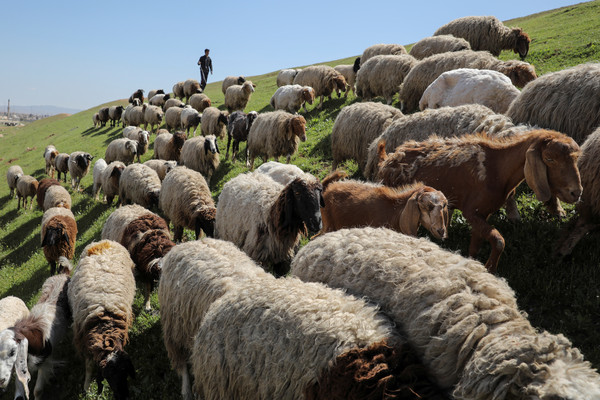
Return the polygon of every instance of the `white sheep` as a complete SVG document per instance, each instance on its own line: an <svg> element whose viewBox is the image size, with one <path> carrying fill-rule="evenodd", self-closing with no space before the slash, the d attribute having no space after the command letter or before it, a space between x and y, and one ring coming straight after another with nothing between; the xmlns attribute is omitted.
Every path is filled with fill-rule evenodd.
<svg viewBox="0 0 600 400"><path fill-rule="evenodd" d="M163 89L153 89L148 92L148 94L147 98L149 103L151 102L149 101L157 95L164 95L165 93Z"/></svg>
<svg viewBox="0 0 600 400"><path fill-rule="evenodd" d="M227 88L225 95L224 103L229 112L240 110L243 111L248 103L251 95L255 90L256 85L251 82L252 81L247 80L241 85L233 85Z"/></svg>
<svg viewBox="0 0 600 400"><path fill-rule="evenodd" d="M194 137L188 140L186 140L182 148L179 160L179 164L187 167L202 174L206 178L206 182L210 185L211 178L215 170L219 167L220 159L219 150L216 137L214 135Z"/></svg>
<svg viewBox="0 0 600 400"><path fill-rule="evenodd" d="M310 66L301 70L294 78L293 84L312 87L315 92L315 96L320 96L320 101L317 108L321 109L325 95L331 100L331 94L335 90L339 98L341 92L346 91L346 82L343 76L330 66L322 65L317 65L315 66Z"/></svg>
<svg viewBox="0 0 600 400"><path fill-rule="evenodd" d="M520 93L507 76L497 71L481 69L461 68L444 72L430 84L424 92L419 103L420 110L427 108L437 108L445 106L457 106L465 104L481 104L500 114L505 114L511 103Z"/></svg>
<svg viewBox="0 0 600 400"><path fill-rule="evenodd" d="M102 172L106 169L107 165L106 161L100 157L94 164L92 176L93 176L92 196L93 196L95 200L99 200L98 194L101 187L101 178Z"/></svg>
<svg viewBox="0 0 600 400"><path fill-rule="evenodd" d="M166 101L170 99L170 94L166 94L162 93L164 94L156 94L151 98L149 98L148 103L151 105L157 106L163 108L166 102Z"/></svg>
<svg viewBox="0 0 600 400"><path fill-rule="evenodd" d="M167 132L159 133L155 139L154 144L154 151L153 158L157 159L179 161L181 149L186 140L186 134L182 132L177 132L174 134Z"/></svg>
<svg viewBox="0 0 600 400"><path fill-rule="evenodd" d="M68 168L71 178L71 184L74 190L79 190L81 179L86 176L90 169L91 161L94 157L90 154L82 151L77 151L70 154L68 162Z"/></svg>
<svg viewBox="0 0 600 400"><path fill-rule="evenodd" d="M98 112L97 112L93 114L92 119L94 127L95 128L100 127L101 125L100 117Z"/></svg>
<svg viewBox="0 0 600 400"><path fill-rule="evenodd" d="M184 81L180 81L180 82L175 83L172 88L172 92L173 92L175 98L183 99L185 97L183 87L184 89Z"/></svg>
<svg viewBox="0 0 600 400"><path fill-rule="evenodd" d="M6 296L0 300L0 332L14 325L15 322L19 320L28 316L29 310L25 303L20 298L13 296Z"/></svg>
<svg viewBox="0 0 600 400"><path fill-rule="evenodd" d="M123 126L139 126L145 123L144 114L147 104L135 106L132 104L128 105L124 111L121 118Z"/></svg>
<svg viewBox="0 0 600 400"><path fill-rule="evenodd" d="M227 88L234 85L243 85L243 84L246 80L244 76L228 76L223 79L222 86L222 92L225 96Z"/></svg>
<svg viewBox="0 0 600 400"><path fill-rule="evenodd" d="M114 161L120 161L127 165L131 164L135 159L137 153L138 141L126 138L119 138L110 142L107 147L105 151L105 156L104 158L107 164L108 164Z"/></svg>
<svg viewBox="0 0 600 400"><path fill-rule="evenodd" d="M419 60L423 59L435 54L467 50L471 50L471 47L468 41L462 38L456 37L452 35L440 35L436 36L432 36L424 38L415 43L410 49L409 54Z"/></svg>
<svg viewBox="0 0 600 400"><path fill-rule="evenodd" d="M181 115L184 106L175 106L168 108L165 112L164 118L165 122L165 125L168 130L176 130L181 129Z"/></svg>
<svg viewBox="0 0 600 400"><path fill-rule="evenodd" d="M166 112L169 108L173 107L177 107L181 108L185 106L185 103L184 103L180 100L176 98L168 98L170 99L166 100L164 105L163 106L163 110L165 113L165 119L166 117Z"/></svg>
<svg viewBox="0 0 600 400"><path fill-rule="evenodd" d="M289 85L293 84L294 79L300 70L301 69L284 69L280 70L277 76L276 81L277 86L280 87L285 85Z"/></svg>
<svg viewBox="0 0 600 400"><path fill-rule="evenodd" d="M128 126L123 129L123 137L133 140L137 141L137 152L136 150L137 161L140 162L140 156L145 154L148 149L150 136L149 132L138 127L132 126Z"/></svg>
<svg viewBox="0 0 600 400"><path fill-rule="evenodd" d="M161 188L161 182L156 171L145 165L136 163L128 166L124 169L119 180L119 204L124 205L132 203L136 203L148 209L158 205L158 201Z"/></svg>
<svg viewBox="0 0 600 400"><path fill-rule="evenodd" d="M45 149L43 156L45 160L45 173L53 178L54 176L55 167L54 165L54 161L56 157L59 153L56 149L54 145L48 145Z"/></svg>
<svg viewBox="0 0 600 400"><path fill-rule="evenodd" d="M209 97L203 93L196 93L191 96L188 102L189 105L196 110L201 113L207 108L211 106L211 101Z"/></svg>
<svg viewBox="0 0 600 400"><path fill-rule="evenodd" d="M370 58L379 55L400 55L407 54L406 50L403 45L397 44L376 44L366 48L363 52L360 58L360 66L364 65Z"/></svg>
<svg viewBox="0 0 600 400"><path fill-rule="evenodd" d="M206 136L210 135L214 135L220 139L224 139L227 133L226 131L228 120L228 112L222 111L215 107L208 107L203 111L201 119L201 129L202 135Z"/></svg>
<svg viewBox="0 0 600 400"><path fill-rule="evenodd" d="M35 178L29 175L19 175L17 179L16 186L16 190L18 201L18 209L20 209L21 203L25 209L27 204L27 200L30 196L30 210L33 206L33 197L36 196L39 183Z"/></svg>
<svg viewBox="0 0 600 400"><path fill-rule="evenodd" d="M193 136L195 136L197 128L201 121L202 114L200 114L197 110L192 108L189 104L182 109L180 116L180 120L181 128L186 131L189 137L189 132L192 127L193 129Z"/></svg>
<svg viewBox="0 0 600 400"><path fill-rule="evenodd" d="M157 129L161 125L164 115L164 113L161 107L156 105L146 105L144 112L144 129L147 130L149 124L150 126L150 132L154 134L154 126L156 125Z"/></svg>
<svg viewBox="0 0 600 400"><path fill-rule="evenodd" d="M10 190L9 197L13 199L16 195L17 181L19 177L25 175L21 167L17 165L13 165L8 168L6 174L7 183Z"/></svg>
<svg viewBox="0 0 600 400"><path fill-rule="evenodd" d="M360 67L360 57L357 57L353 64L347 64L349 65L343 64L334 66L334 69L341 74L345 78L347 86L345 93L345 97L347 97L349 91L352 90L353 94L355 93L355 89L356 75Z"/></svg>
<svg viewBox="0 0 600 400"><path fill-rule="evenodd" d="M169 161L157 159L152 159L142 163L148 166L156 171L162 183L167 173L177 166L177 161L173 160Z"/></svg>
<svg viewBox="0 0 600 400"><path fill-rule="evenodd" d="M319 181L314 175L305 172L294 164L284 164L274 161L270 161L263 164L255 170L255 173L265 174L278 183L285 186L298 177L307 182L314 182L318 183Z"/></svg>
<svg viewBox="0 0 600 400"><path fill-rule="evenodd" d="M52 185L46 190L44 199L43 208L43 212L53 207L60 207L64 208L71 209L72 202L71 197L68 191L63 186L59 185Z"/></svg>
<svg viewBox="0 0 600 400"><path fill-rule="evenodd" d="M363 63L357 74L356 81L356 90L357 96L366 100L370 100L375 97L381 96L385 98L388 105L392 103L393 97L399 90L401 84L412 68L417 64L417 60L413 57L407 54L401 55L378 55L370 58L367 62Z"/></svg>
<svg viewBox="0 0 600 400"><path fill-rule="evenodd" d="M315 97L315 92L310 86L292 85L286 85L278 88L271 98L270 105L276 110L284 110L292 113L296 113L303 107L305 112L307 112L306 104L312 104Z"/></svg>
<svg viewBox="0 0 600 400"><path fill-rule="evenodd" d="M94 180L92 194L97 201L99 198L98 194L101 189L108 205L111 205L114 198L119 192L119 181L122 173L126 166L123 162L117 161L113 161L112 163L103 166L101 163L98 169L98 173L96 178L96 167L102 159L99 159L94 166Z"/></svg>
<svg viewBox="0 0 600 400"><path fill-rule="evenodd" d="M184 97L186 97L188 101L191 96L196 93L202 93L201 85L200 84L197 80L193 79L186 79L188 80L184 81L183 88L183 93Z"/></svg>

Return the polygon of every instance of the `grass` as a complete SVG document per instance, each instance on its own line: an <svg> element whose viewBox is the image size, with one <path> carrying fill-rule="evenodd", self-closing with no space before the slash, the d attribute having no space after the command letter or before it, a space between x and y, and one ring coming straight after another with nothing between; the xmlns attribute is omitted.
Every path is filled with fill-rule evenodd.
<svg viewBox="0 0 600 400"><path fill-rule="evenodd" d="M520 307L527 313L534 326L568 336L596 368L600 366L600 292L596 283L599 279L600 250L597 234L588 235L578 246L570 259L559 262L552 256L553 244L562 230L575 216L572 205L563 205L568 212L568 217L560 221L548 215L526 186L522 185L518 192L518 204L523 221L516 223L507 222L503 209L489 219L506 239L506 249L500 260L499 273L516 292ZM9 166L17 164L27 173L39 179L45 177L42 154L46 145L53 144L62 152L85 150L97 159L103 156L108 143L121 135L121 128L93 128L92 115L104 104L70 116L59 115L34 122L23 127L0 127L0 175L4 176ZM511 26L521 26L533 38L528 59L534 65L540 75L590 61L597 61L600 41L600 2L596 1L562 8L505 22ZM35 304L42 284L49 274L49 268L40 247L39 231L42 214L40 209L16 210L16 200L9 198L7 185L0 186L0 297L14 295L24 299L30 308ZM180 381L170 368L162 340L158 313L143 313L142 295L137 293L134 306L135 320L130 332L130 343L127 348L137 369L137 378L129 383L133 398L162 399L178 397ZM358 100L350 95L346 98L328 100L321 111L310 105L307 115L308 140L301 145L291 162L322 178L331 168L330 134L334 121L341 108ZM78 225L76 259L87 244L99 238L105 220L115 208L91 199L92 173L82 180L83 192L72 193L73 209ZM102 396L96 396L94 386L87 395L81 393L84 376L83 363L68 343L58 350L65 365L57 369L51 399L109 399L113 396L106 385ZM246 110L270 111L269 100L276 87L277 71L249 78L258 86ZM454 216L449 239L440 244L445 248L466 254L471 230L458 211ZM212 179L212 192L216 201L225 181L247 170L241 156L233 162L224 159ZM215 106L224 108L220 82L208 84L206 92ZM356 163L349 161L342 165L351 175L358 176ZM352 64L355 56L324 63L329 65ZM513 52L502 52L501 59L517 58ZM485 247L479 255L480 260L486 260L489 248ZM127 104L126 100L117 100L104 105ZM159 309L155 292L152 297L153 307ZM226 142L219 142L219 146L225 154ZM186 239L192 239L192 233L186 230ZM173 77L174 83L187 77ZM142 160L151 158L152 150ZM10 395L4 394L0 399L8 399Z"/></svg>

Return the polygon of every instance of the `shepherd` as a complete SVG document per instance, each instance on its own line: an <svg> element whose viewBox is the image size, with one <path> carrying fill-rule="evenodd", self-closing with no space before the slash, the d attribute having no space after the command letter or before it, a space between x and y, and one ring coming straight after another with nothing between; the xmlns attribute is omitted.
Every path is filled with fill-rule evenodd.
<svg viewBox="0 0 600 400"><path fill-rule="evenodd" d="M197 64L200 66L201 84L201 88L203 91L207 83L207 77L210 70L211 75L213 72L212 61L209 55L210 50L205 48L204 55L200 57Z"/></svg>

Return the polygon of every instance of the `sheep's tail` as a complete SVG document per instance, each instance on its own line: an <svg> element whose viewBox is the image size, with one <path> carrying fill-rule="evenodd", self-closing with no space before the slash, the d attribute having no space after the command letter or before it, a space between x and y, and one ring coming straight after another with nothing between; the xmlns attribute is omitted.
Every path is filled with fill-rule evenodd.
<svg viewBox="0 0 600 400"><path fill-rule="evenodd" d="M71 275L72 269L72 265L69 259L68 259L64 256L60 256L58 259L58 267L57 269L59 274Z"/></svg>
<svg viewBox="0 0 600 400"><path fill-rule="evenodd" d="M274 97L275 96L271 97L270 102L271 107L275 108L275 104Z"/></svg>
<svg viewBox="0 0 600 400"><path fill-rule="evenodd" d="M348 177L348 175L345 171L335 170L326 176L322 181L323 191L325 191L330 183L336 182L340 180L344 179Z"/></svg>

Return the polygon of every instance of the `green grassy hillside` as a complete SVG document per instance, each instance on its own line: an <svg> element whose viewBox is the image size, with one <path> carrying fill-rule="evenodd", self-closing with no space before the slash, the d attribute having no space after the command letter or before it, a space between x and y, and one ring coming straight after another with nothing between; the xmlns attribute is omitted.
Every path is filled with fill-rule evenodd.
<svg viewBox="0 0 600 400"><path fill-rule="evenodd" d="M582 241L571 258L559 263L552 256L553 244L560 233L560 229L574 217L573 206L563 205L569 214L566 219L559 221L549 215L524 185L520 188L518 201L522 219L519 223L508 223L502 210L490 219L506 239L506 250L500 260L498 272L517 293L519 304L535 326L556 333L565 333L596 367L600 366L600 295L597 283L599 279L600 250L597 233L590 235ZM73 115L60 115L40 120L23 127L0 127L0 176L4 177L9 166L20 165L26 173L41 179L45 177L42 153L46 145L53 143L60 152L87 151L97 159L103 157L107 143L121 135L122 128L93 128L92 116L103 104ZM593 1L508 21L507 25L523 27L532 39L528 61L534 64L540 75L590 61L598 61L600 54L600 1ZM0 185L0 297L15 295L25 300L30 307L35 304L40 287L49 274L49 268L40 247L40 225L42 213L36 206L31 210L17 210L17 201L10 198L6 182ZM136 319L130 334L130 343L127 348L137 369L137 379L130 383L133 398L156 399L178 398L180 381L170 368L163 345L158 313L143 313L142 297L138 292L134 308ZM327 100L322 110L317 110L314 104L305 115L308 125L307 140L292 159L293 163L322 178L331 168L330 135L334 120L342 107L357 101L352 95L347 98ZM91 198L92 171L82 180L83 192L75 193L66 185L72 195L74 212L79 227L75 264L83 248L92 241L99 239L103 223L114 209ZM84 377L84 364L69 344L60 349L65 365L57 369L53 398L96 398L95 394L80 395ZM276 88L277 71L249 78L258 86L246 110L270 111L269 100ZM450 239L440 244L446 248L467 254L470 229L460 214L456 212L450 232ZM224 159L212 179L212 190L216 201L224 183L246 169L241 157L233 162ZM217 107L224 106L220 81L208 85L205 92ZM327 65L351 64L356 56L331 62ZM347 162L342 167L358 176L354 162ZM502 52L501 59L517 58L513 52ZM107 385L101 398L113 398ZM480 254L480 259L485 260L489 251L486 246ZM127 104L126 100L117 100L104 105ZM157 310L160 306L154 293L152 306ZM219 147L224 158L226 142L220 142ZM173 76L173 83L189 77ZM192 239L191 232L186 232L186 239ZM151 158L152 150L142 160ZM4 394L0 399L8 399L10 395Z"/></svg>

